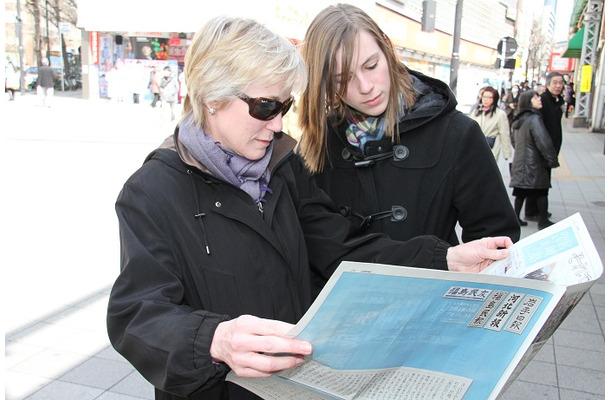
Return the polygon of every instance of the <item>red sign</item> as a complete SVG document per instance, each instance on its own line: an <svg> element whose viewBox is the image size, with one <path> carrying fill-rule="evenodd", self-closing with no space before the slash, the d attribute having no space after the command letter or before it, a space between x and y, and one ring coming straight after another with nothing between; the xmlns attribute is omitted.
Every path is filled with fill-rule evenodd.
<svg viewBox="0 0 610 400"><path fill-rule="evenodd" d="M99 35L97 31L92 31L90 32L89 32L90 54L91 57L90 64L98 64L99 62Z"/></svg>
<svg viewBox="0 0 610 400"><path fill-rule="evenodd" d="M549 64L548 72L560 72L564 73L569 72L573 72L575 68L576 64L576 59L570 58L562 58L560 53L551 53Z"/></svg>
<svg viewBox="0 0 610 400"><path fill-rule="evenodd" d="M169 51L169 59L172 60L177 60L180 64L184 63L184 58L188 49L188 45L181 45L179 46L170 46Z"/></svg>

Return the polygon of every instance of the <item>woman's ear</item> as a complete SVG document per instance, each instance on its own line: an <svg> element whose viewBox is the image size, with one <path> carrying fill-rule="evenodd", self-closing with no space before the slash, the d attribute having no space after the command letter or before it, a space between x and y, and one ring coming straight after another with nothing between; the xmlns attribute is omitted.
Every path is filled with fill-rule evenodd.
<svg viewBox="0 0 610 400"><path fill-rule="evenodd" d="M204 106L206 110L207 109L209 115L214 115L217 111L219 108L217 102L204 102Z"/></svg>

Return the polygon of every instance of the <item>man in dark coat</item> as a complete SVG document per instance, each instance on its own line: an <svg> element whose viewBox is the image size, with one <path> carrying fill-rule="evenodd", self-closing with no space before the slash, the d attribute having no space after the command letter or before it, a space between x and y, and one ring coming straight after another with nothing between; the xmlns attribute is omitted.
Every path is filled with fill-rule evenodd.
<svg viewBox="0 0 610 400"><path fill-rule="evenodd" d="M41 105L49 107L54 94L55 75L53 69L49 65L48 59L42 59L42 66L39 68L37 80L37 94L41 102Z"/></svg>
<svg viewBox="0 0 610 400"><path fill-rule="evenodd" d="M546 79L546 91L541 95L543 106L542 113L544 124L550 136L557 153L559 154L562 142L562 129L561 120L563 112L564 101L563 96L564 84L564 80L562 76L559 72L553 72L548 74Z"/></svg>
<svg viewBox="0 0 610 400"><path fill-rule="evenodd" d="M542 103L542 107L541 111L544 124L550 136L557 155L559 155L562 142L562 129L561 120L563 113L564 100L562 95L564 88L564 80L562 75L558 72L551 72L546 77L546 91L541 95ZM537 221L539 217L537 214L537 207L535 202L527 198L525 208L525 220Z"/></svg>

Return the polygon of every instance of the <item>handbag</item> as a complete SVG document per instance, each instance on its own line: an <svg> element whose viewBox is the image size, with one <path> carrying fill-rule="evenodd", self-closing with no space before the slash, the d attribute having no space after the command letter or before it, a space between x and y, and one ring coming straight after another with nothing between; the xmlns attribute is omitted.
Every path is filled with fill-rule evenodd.
<svg viewBox="0 0 610 400"><path fill-rule="evenodd" d="M492 147L493 149L493 147L495 143L496 137L486 137L486 139L491 149Z"/></svg>

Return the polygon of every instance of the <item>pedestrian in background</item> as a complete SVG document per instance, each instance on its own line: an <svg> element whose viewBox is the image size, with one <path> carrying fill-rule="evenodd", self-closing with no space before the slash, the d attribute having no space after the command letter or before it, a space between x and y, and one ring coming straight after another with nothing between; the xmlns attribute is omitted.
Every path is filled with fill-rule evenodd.
<svg viewBox="0 0 610 400"><path fill-rule="evenodd" d="M170 121L175 121L175 105L178 99L178 86L177 77L172 74L172 69L168 66L163 67L163 76L160 82L160 93L162 104L166 104L169 108L170 116Z"/></svg>
<svg viewBox="0 0 610 400"><path fill-rule="evenodd" d="M150 79L150 75L148 71L140 61L136 61L135 63L130 64L129 73L130 77L128 83L131 89L132 98L133 104L140 104L140 101L144 99L145 94L148 89L148 84Z"/></svg>
<svg viewBox="0 0 610 400"><path fill-rule="evenodd" d="M541 111L543 105L540 97L534 89L521 94L519 102L518 113L513 123L511 134L511 141L515 151L512 164L510 186L513 190L515 212L519 219L519 223L524 227L527 223L519 218L524 201L526 197L536 204L538 219L538 229L543 229L553 224L548 217L548 191L551 186L551 169L559 166L557 155L553 144L544 124Z"/></svg>
<svg viewBox="0 0 610 400"><path fill-rule="evenodd" d="M518 102L519 97L521 92L518 84L513 84L510 91L507 92L505 103L505 110L507 118L508 118L509 126L512 125L512 121L517 112Z"/></svg>
<svg viewBox="0 0 610 400"><path fill-rule="evenodd" d="M521 83L521 91L523 92L531 89L530 88L529 82L530 81L526 80L522 82ZM533 87L537 86L536 85L535 81L533 84Z"/></svg>
<svg viewBox="0 0 610 400"><path fill-rule="evenodd" d="M564 88L564 80L562 74L558 72L551 72L546 77L546 85L545 90L541 95L542 107L541 112L544 125L550 137L558 157L561 147L563 138L561 118L564 112L563 108L565 103L562 95ZM525 220L539 221L538 208L536 202L527 198L525 208ZM547 218L553 214L549 213Z"/></svg>
<svg viewBox="0 0 610 400"><path fill-rule="evenodd" d="M475 111L469 116L478 123L491 149L496 161L499 159L500 152L502 152L504 159L507 160L512 156L512 148L510 142L509 122L505 111L498 107L499 97L497 90L490 86L483 88L480 101Z"/></svg>
<svg viewBox="0 0 610 400"><path fill-rule="evenodd" d="M405 242L393 241L381 234L359 236L314 181L292 151L297 141L282 133L282 117L292 105L292 90L306 85L307 72L295 45L253 20L219 17L209 20L193 38L185 58L186 81L189 91L178 126L162 147L149 155L141 168L126 181L116 203L121 243L121 268L110 294L107 315L108 334L113 347L155 386L156 400L203 399L259 399L256 395L224 380L229 371L248 378L268 377L272 374L301 364L312 351L312 344L286 336L308 309L313 299L312 280L326 282L341 260L367 261L476 272L494 259L505 258L512 243L509 238L487 238L454 247L430 235Z"/></svg>
<svg viewBox="0 0 610 400"><path fill-rule="evenodd" d="M51 106L54 94L55 77L53 69L49 65L48 59L43 59L42 64L38 71L37 86L37 95L42 106L50 107Z"/></svg>
<svg viewBox="0 0 610 400"><path fill-rule="evenodd" d="M9 60L7 65L5 67L5 90L9 95L9 101L14 101L15 97L15 91L20 88L20 76L19 69L15 67L13 63Z"/></svg>
<svg viewBox="0 0 610 400"><path fill-rule="evenodd" d="M179 90L178 100L178 104L182 104L183 101L187 94L187 89L185 81L184 71L183 68L180 68L178 76Z"/></svg>
<svg viewBox="0 0 610 400"><path fill-rule="evenodd" d="M156 109L157 103L161 102L161 90L160 86L162 77L162 73L159 67L154 67L151 74L149 86L152 97L151 107Z"/></svg>
<svg viewBox="0 0 610 400"><path fill-rule="evenodd" d="M468 114L472 114L478 107L480 103L481 99L481 97L486 86L484 86L478 89L475 103L473 103Z"/></svg>
<svg viewBox="0 0 610 400"><path fill-rule="evenodd" d="M131 83L127 74L127 70L125 66L121 66L117 64L110 69L105 75L105 79L107 83L107 97L118 103L123 103L128 94L132 94L129 87Z"/></svg>
<svg viewBox="0 0 610 400"><path fill-rule="evenodd" d="M565 87L564 91L565 91L564 97L565 103L565 118L569 118L569 113L573 111L575 104L575 97L574 84L573 82L569 82Z"/></svg>
<svg viewBox="0 0 610 400"><path fill-rule="evenodd" d="M541 95L542 105L542 115L545 126L551 138L557 154L559 154L563 138L561 121L563 114L563 109L565 102L563 98L564 84L564 80L562 74L558 72L552 72L546 76L546 91Z"/></svg>
<svg viewBox="0 0 610 400"><path fill-rule="evenodd" d="M348 3L326 7L316 16L307 30L301 51L308 67L309 83L297 106L302 136L297 150L318 184L363 233L382 232L397 240L406 240L422 234L435 235L452 244L457 244L456 224L461 225L463 242L488 236L505 235L518 241L520 229L500 172L478 124L456 109L457 101L446 83L409 69L398 60L392 44L373 19L362 10Z"/></svg>

